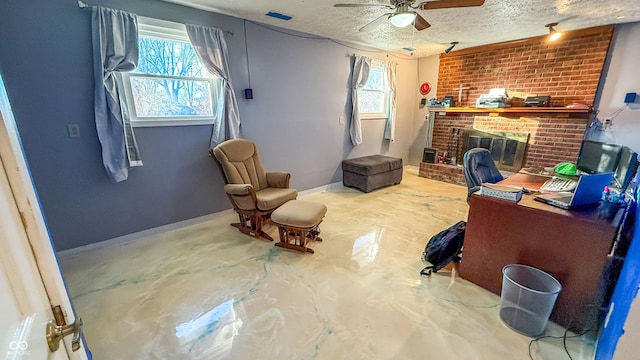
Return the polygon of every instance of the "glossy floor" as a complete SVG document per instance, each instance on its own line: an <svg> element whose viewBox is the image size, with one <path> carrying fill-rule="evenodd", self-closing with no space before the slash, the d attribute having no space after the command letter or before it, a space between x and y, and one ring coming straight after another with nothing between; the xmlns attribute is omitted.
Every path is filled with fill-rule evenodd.
<svg viewBox="0 0 640 360"><path fill-rule="evenodd" d="M324 242L311 244L316 254L304 254L276 247L271 243L243 235L228 225L237 219L231 215L123 245L93 250L61 258L62 267L77 311L84 320L86 340L96 359L510 359L529 359L529 338L512 331L499 320L499 297L444 270L428 278L418 275L423 266L419 256L431 235L467 217L466 188L417 177L417 168L407 167L401 184L366 194L342 187L301 197L306 200L327 204L328 212L321 226ZM531 346L533 359L566 359L562 340L546 339ZM571 337L566 343L574 360L592 358L593 343ZM550 322L547 335L562 335L562 329ZM276 238L278 229L269 226L268 231Z"/></svg>

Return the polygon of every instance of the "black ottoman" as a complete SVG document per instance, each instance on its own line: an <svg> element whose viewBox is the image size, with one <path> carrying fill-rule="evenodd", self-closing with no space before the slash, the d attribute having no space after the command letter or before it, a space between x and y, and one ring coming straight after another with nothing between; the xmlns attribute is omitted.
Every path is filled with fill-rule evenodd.
<svg viewBox="0 0 640 360"><path fill-rule="evenodd" d="M344 186L356 188L366 193L379 188L400 183L402 179L402 159L379 155L373 155L364 157L343 160L342 164L343 174L343 182Z"/></svg>

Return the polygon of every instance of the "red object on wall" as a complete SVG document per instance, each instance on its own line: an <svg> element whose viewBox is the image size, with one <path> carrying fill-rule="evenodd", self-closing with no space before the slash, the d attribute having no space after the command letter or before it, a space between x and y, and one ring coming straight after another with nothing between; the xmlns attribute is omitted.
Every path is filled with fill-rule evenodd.
<svg viewBox="0 0 640 360"><path fill-rule="evenodd" d="M431 90L431 84L428 82L423 82L420 87L420 91L422 95L427 95Z"/></svg>

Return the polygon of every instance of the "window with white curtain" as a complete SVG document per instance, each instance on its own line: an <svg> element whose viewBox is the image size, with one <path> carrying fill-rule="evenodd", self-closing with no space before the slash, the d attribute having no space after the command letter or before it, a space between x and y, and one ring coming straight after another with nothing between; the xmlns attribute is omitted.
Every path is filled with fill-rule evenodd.
<svg viewBox="0 0 640 360"><path fill-rule="evenodd" d="M213 124L218 106L224 106L224 80L209 73L198 58L189 40L184 24L175 23L161 20L138 17L139 53L139 60L137 68L131 72L122 73L122 82L132 126L169 126Z"/></svg>
<svg viewBox="0 0 640 360"><path fill-rule="evenodd" d="M389 88L386 79L386 62L374 59L371 63L370 71L368 81L364 88L358 90L359 111L361 119L384 119L388 118L389 104Z"/></svg>

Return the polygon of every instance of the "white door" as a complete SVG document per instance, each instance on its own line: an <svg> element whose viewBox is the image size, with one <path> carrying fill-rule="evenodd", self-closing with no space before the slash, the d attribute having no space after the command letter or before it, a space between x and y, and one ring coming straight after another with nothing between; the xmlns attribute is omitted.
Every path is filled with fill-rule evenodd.
<svg viewBox="0 0 640 360"><path fill-rule="evenodd" d="M66 324L73 324L76 320L73 310L60 270L25 160L16 127L2 80L0 76L0 359L43 359L60 360L64 359L83 360L92 358L81 338L79 351L72 351L72 335L64 337L57 351L51 352L48 345L46 336L47 322L53 318L52 306L59 304Z"/></svg>

